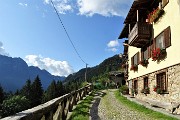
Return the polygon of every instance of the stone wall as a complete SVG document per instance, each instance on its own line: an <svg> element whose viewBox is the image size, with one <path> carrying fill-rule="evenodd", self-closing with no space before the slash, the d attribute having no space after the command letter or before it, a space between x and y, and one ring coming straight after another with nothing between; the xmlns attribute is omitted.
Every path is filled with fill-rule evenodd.
<svg viewBox="0 0 180 120"><path fill-rule="evenodd" d="M165 103L176 103L180 104L180 64L179 64L177 65L176 65L166 68L162 70L156 71L152 73L142 76L137 78L138 82L138 93L135 97L142 100L150 99L159 101L163 101ZM162 72L166 72L167 86L168 92L163 94L159 94L154 91L154 87L156 84L156 74L160 73ZM144 77L148 77L148 85L150 89L150 93L148 94L141 93L141 89L142 90L144 86L144 81L143 83ZM175 112L180 114L180 106Z"/></svg>

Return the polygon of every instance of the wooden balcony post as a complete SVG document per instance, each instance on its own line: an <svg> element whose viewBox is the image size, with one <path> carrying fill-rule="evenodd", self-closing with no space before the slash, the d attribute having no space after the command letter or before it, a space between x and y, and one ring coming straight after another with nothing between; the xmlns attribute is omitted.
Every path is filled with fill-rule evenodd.
<svg viewBox="0 0 180 120"><path fill-rule="evenodd" d="M137 23L139 20L139 10L137 10Z"/></svg>

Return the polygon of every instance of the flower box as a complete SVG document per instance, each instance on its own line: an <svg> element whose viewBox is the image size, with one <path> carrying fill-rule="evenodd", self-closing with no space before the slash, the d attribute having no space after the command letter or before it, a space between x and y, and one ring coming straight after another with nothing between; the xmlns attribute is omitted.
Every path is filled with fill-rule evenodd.
<svg viewBox="0 0 180 120"><path fill-rule="evenodd" d="M162 94L167 92L163 90L156 86L154 86L154 90L152 90L158 94Z"/></svg>
<svg viewBox="0 0 180 120"><path fill-rule="evenodd" d="M138 65L132 65L130 69L130 70L137 71L138 69Z"/></svg>
<svg viewBox="0 0 180 120"><path fill-rule="evenodd" d="M148 63L149 65L148 59L144 59L139 62L139 64L143 65L141 66L147 67Z"/></svg>
<svg viewBox="0 0 180 120"><path fill-rule="evenodd" d="M162 49L158 48L153 50L152 51L152 57L153 61L157 61L155 60L159 61L165 58L166 56L166 49Z"/></svg>
<svg viewBox="0 0 180 120"><path fill-rule="evenodd" d="M142 88L141 93L148 94L149 94L150 90L149 87L147 87L143 89Z"/></svg>
<svg viewBox="0 0 180 120"><path fill-rule="evenodd" d="M156 23L160 17L164 14L164 10L159 8L158 6L155 10L154 8L153 11L149 13L147 17L149 18L147 18L149 23L154 23L152 22Z"/></svg>

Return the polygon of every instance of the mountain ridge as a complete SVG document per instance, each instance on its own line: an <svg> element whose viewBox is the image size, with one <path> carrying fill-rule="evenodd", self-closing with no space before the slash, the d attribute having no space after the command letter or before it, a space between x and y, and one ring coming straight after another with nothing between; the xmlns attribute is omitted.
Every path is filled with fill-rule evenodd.
<svg viewBox="0 0 180 120"><path fill-rule="evenodd" d="M26 62L21 58L20 57L14 58L2 55L0 55L0 83L5 90L6 91L14 91L21 88L25 83L27 79L31 79L29 80L33 81L37 75L39 75L40 78L42 83L43 88L45 89L48 87L52 80L60 80L62 81L66 78L63 76L55 76L51 74L47 71L43 69L42 71L40 68L33 66L28 66Z"/></svg>
<svg viewBox="0 0 180 120"><path fill-rule="evenodd" d="M119 55L115 55L113 56L108 58L101 62L100 64L90 68L91 67L87 68L87 80L88 82L92 82L92 78L95 77L99 76L99 75L107 73L111 71L117 71L121 69L122 58L119 57ZM85 81L85 74L86 68L83 68L78 71L78 72L71 74L69 76L68 75L64 81L64 83L67 83L72 81L73 82L78 82Z"/></svg>

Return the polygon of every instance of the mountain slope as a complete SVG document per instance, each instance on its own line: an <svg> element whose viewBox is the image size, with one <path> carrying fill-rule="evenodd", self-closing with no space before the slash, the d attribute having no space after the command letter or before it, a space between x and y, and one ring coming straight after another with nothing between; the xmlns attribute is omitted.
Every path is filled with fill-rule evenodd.
<svg viewBox="0 0 180 120"><path fill-rule="evenodd" d="M0 83L6 91L10 91L8 90L15 91L16 89L20 89L25 83L27 79L35 80L34 79L38 74L40 78L44 89L46 89L53 79L56 80L64 80L65 78L66 77L61 77L52 75L48 72L46 70L42 70L37 67L31 66L29 68L27 64L23 59L19 58L14 58L1 55L0 56Z"/></svg>
<svg viewBox="0 0 180 120"><path fill-rule="evenodd" d="M100 64L96 66L91 68L87 68L87 81L92 81L90 80L94 77L92 76L98 76L98 75L106 73L112 71L116 71L120 69L122 67L120 67L122 60L119 56L120 55L113 55L115 56L106 59L101 63ZM71 81L77 81L75 82L79 81L77 82L84 81L85 79L85 73L86 69L84 68L80 70L76 73L69 75L64 81L65 83Z"/></svg>

